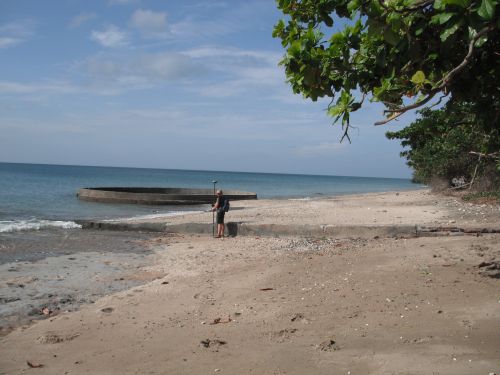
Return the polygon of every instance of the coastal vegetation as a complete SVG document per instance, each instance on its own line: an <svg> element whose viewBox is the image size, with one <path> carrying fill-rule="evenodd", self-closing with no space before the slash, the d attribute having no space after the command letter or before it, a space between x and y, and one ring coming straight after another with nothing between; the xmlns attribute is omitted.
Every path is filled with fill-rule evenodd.
<svg viewBox="0 0 500 375"><path fill-rule="evenodd" d="M414 181L437 185L436 181L443 180L451 183L453 188L468 187L474 186L475 190L490 191L497 189L499 185L498 167L500 160L500 128L491 126L492 122L485 120L483 116L476 115L472 104L449 101L443 108L436 110L426 108L419 111L420 118L402 130L385 134L390 139L400 139L405 149L400 155L406 158L409 166L414 169Z"/></svg>
<svg viewBox="0 0 500 375"><path fill-rule="evenodd" d="M402 153L414 171L414 180L429 183L437 177L445 180L450 185L490 190L498 189L500 165L499 119L500 115L500 21L498 17L498 0L278 0L277 5L286 18L275 25L273 36L281 39L286 52L281 62L293 91L315 101L320 97L332 98L327 110L334 120L341 123L343 131L342 140L349 137L351 113L363 107L366 99L384 104L385 117L374 124L383 125L414 109L420 108L418 119L403 130L386 134L391 139L400 139L406 148Z"/></svg>

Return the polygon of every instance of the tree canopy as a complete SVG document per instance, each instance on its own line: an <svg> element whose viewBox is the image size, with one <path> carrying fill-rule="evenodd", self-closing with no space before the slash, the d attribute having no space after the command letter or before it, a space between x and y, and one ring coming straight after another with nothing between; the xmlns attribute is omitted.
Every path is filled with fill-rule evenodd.
<svg viewBox="0 0 500 375"><path fill-rule="evenodd" d="M411 109L434 104L444 96L451 100L470 104L471 111L483 117L488 127L498 127L500 108L500 20L497 15L499 0L277 0L278 8L285 14L285 20L281 20L275 25L273 36L280 38L286 53L281 63L285 68L287 78L294 92L316 101L320 97L332 97L327 113L343 124L344 136L348 137L350 113L362 107L365 98L385 104L385 119L375 124L384 124Z"/></svg>
<svg viewBox="0 0 500 375"><path fill-rule="evenodd" d="M414 169L414 178L415 182L431 183L436 177L448 182L459 179L463 185L469 187L475 182L477 190L494 190L500 181L500 177L496 165L500 163L500 129L491 127L472 111L472 105L467 103L449 102L440 110L421 109L420 118L400 131L386 133L388 139L400 139L402 144L406 149L400 154L407 159L408 165Z"/></svg>

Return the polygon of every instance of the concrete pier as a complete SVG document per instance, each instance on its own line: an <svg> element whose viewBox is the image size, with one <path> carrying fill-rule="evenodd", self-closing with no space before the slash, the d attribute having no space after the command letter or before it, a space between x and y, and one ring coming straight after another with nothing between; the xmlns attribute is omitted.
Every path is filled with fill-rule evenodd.
<svg viewBox="0 0 500 375"><path fill-rule="evenodd" d="M215 199L213 189L164 188L125 187L96 187L94 188L83 188L79 190L77 194L78 198L82 200L95 202L116 203L142 204L149 205L187 205L208 204L213 203ZM246 200L257 199L257 193L229 190L224 190L224 196L232 201L237 200Z"/></svg>

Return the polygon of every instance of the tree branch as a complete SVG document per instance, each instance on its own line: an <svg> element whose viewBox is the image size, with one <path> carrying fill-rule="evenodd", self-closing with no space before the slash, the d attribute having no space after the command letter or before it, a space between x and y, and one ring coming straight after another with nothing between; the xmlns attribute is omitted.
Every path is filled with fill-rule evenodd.
<svg viewBox="0 0 500 375"><path fill-rule="evenodd" d="M475 48L474 46L478 39L495 28L491 25L484 28L475 35L469 43L468 52L463 61L453 69L441 80L441 84L435 88L422 100L418 101L411 105L403 107L385 110L384 113L389 113L394 114L385 120L376 122L375 125L382 125L387 123L402 115L404 113L408 111L419 107L423 105L433 98L439 91L445 90L452 82L456 75L460 73L471 61ZM447 93L444 94L434 106L440 103L443 97L447 95ZM383 0L379 0L381 3Z"/></svg>
<svg viewBox="0 0 500 375"><path fill-rule="evenodd" d="M343 126L344 130L344 132L341 138L340 142L341 144L345 137L346 138L348 139L349 143L351 143L351 140L349 134L348 134L351 127L348 123L346 126Z"/></svg>
<svg viewBox="0 0 500 375"><path fill-rule="evenodd" d="M428 95L428 96L423 99L412 104L407 106L394 109L390 109L384 110L384 113L404 113L408 111L419 107L423 105L432 99L440 90L438 89L433 89Z"/></svg>
<svg viewBox="0 0 500 375"><path fill-rule="evenodd" d="M500 160L500 151L487 154L479 152L471 151L470 150L469 154L476 155L478 155L480 159L481 157L494 159L495 160Z"/></svg>
<svg viewBox="0 0 500 375"><path fill-rule="evenodd" d="M474 45L479 38L486 34L495 28L491 25L484 28L475 35L472 39L469 44L468 52L464 59L458 66L453 69L442 79L442 83L438 87L439 90L446 88L451 82L453 78L465 68L470 62L472 58L474 50Z"/></svg>
<svg viewBox="0 0 500 375"><path fill-rule="evenodd" d="M448 95L442 95L437 102L433 104L430 107L429 105L429 109L434 107L438 105L443 101L441 100L447 96Z"/></svg>

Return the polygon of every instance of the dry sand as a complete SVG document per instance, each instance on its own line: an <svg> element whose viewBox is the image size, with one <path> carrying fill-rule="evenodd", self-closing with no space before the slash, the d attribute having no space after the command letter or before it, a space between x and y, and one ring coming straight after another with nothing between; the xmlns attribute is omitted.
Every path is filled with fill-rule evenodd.
<svg viewBox="0 0 500 375"><path fill-rule="evenodd" d="M220 240L198 235L160 235L145 242L157 255L157 263L147 270L167 276L139 287L107 296L74 312L62 314L14 331L0 340L0 373L75 374L449 374L500 374L500 235L360 239L353 233L349 238L263 237L241 236ZM228 220L286 224L377 225L402 224L499 227L500 221L499 207L467 205L450 198L437 197L426 191L418 192L374 194L320 200L233 202ZM207 221L207 213L168 219L176 222Z"/></svg>

